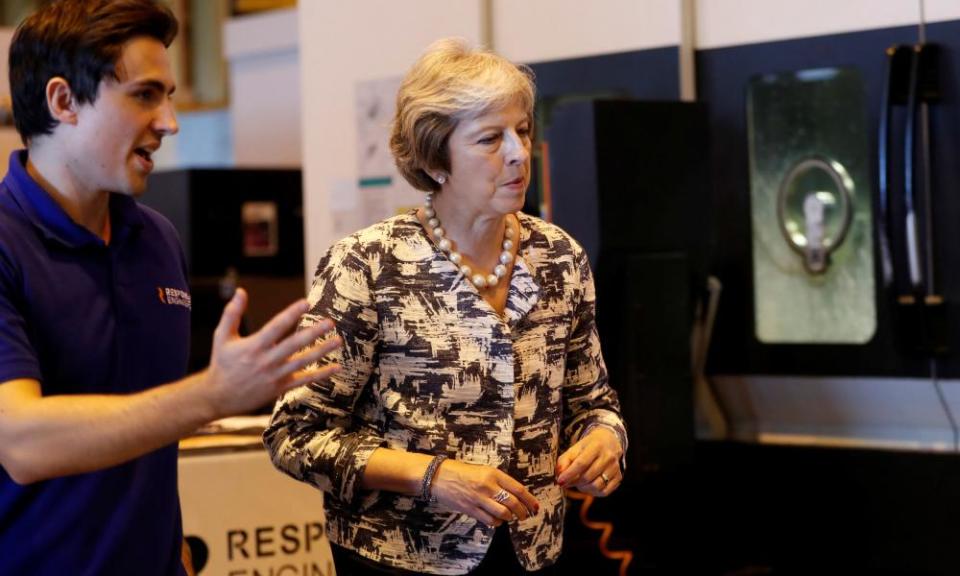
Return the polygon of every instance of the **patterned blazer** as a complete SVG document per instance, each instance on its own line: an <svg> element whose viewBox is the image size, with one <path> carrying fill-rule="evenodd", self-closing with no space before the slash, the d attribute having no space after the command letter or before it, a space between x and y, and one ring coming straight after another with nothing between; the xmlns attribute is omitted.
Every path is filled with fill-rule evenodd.
<svg viewBox="0 0 960 576"><path fill-rule="evenodd" d="M324 490L330 540L371 560L402 569L435 574L463 574L480 564L495 530L470 517L408 495L360 489L360 479L370 455L380 446L428 454L447 454L450 458L499 468L524 484L540 502L540 513L510 526L511 538L520 562L531 571L553 564L560 552L565 504L562 488L554 480L558 454L595 425L613 428L626 449L626 436L615 391L609 385L594 320L594 284L584 250L561 228L520 213L520 243L503 318L499 316L428 237L413 212L388 219L337 242L321 260L309 295L310 309L300 324L306 326L326 317L334 319L345 346L328 358L344 367L335 377L291 391L278 401L264 439L275 465L293 477Z"/></svg>

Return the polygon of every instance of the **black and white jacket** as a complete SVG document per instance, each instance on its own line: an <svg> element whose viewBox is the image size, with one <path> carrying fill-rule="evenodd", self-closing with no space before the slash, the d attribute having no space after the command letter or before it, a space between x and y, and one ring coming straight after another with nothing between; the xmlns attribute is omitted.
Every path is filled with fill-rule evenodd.
<svg viewBox="0 0 960 576"><path fill-rule="evenodd" d="M337 242L321 260L309 296L311 307L301 326L332 317L345 346L328 359L342 364L343 370L330 379L289 392L277 404L264 438L275 465L290 475L324 490L330 540L369 559L394 567L434 574L464 574L481 562L494 530L470 517L409 496L361 490L358 485L368 458L379 446L448 457L496 467L522 482L540 502L540 513L510 527L512 542L522 564L531 571L553 564L560 552L565 504L562 488L554 481L558 455L592 426L609 426L627 443L616 395L609 385L594 320L594 284L585 251L564 231L537 218L519 214L522 232L503 318L497 314L430 239L412 212L385 220Z"/></svg>

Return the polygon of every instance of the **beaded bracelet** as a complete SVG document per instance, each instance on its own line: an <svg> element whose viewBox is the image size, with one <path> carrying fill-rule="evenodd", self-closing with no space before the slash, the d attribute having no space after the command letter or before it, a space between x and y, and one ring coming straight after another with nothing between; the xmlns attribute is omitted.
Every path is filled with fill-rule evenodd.
<svg viewBox="0 0 960 576"><path fill-rule="evenodd" d="M432 484L437 471L440 465L447 457L447 455L441 454L433 457L424 474L421 484L420 499L429 502L436 502L436 497L431 495L432 489Z"/></svg>

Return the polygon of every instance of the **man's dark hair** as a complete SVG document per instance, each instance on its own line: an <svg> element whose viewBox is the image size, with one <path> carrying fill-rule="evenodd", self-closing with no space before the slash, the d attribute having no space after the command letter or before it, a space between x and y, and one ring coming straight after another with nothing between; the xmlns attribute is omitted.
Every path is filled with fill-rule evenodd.
<svg viewBox="0 0 960 576"><path fill-rule="evenodd" d="M58 123L50 114L46 101L46 86L50 79L59 76L67 80L78 103L93 103L96 99L101 79L116 78L116 65L125 43L136 37L153 37L168 47L178 33L178 22L168 7L156 0L51 0L24 20L16 30L9 51L9 75L15 125L25 145L33 136L51 134Z"/></svg>

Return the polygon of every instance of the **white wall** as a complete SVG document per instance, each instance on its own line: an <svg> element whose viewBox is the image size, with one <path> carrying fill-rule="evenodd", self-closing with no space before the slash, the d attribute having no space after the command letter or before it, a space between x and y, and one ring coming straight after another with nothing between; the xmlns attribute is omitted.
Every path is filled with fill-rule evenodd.
<svg viewBox="0 0 960 576"><path fill-rule="evenodd" d="M525 62L546 61L677 45L680 40L680 0L595 0L588 2L580 0L493 0L493 43L496 50L510 59Z"/></svg>
<svg viewBox="0 0 960 576"><path fill-rule="evenodd" d="M228 21L224 30L224 51L229 64L230 90L230 114L233 121L233 161L240 167L300 167L303 155L301 148L301 74L299 40L299 18L296 8L237 18ZM307 1L306 6L321 4Z"/></svg>
<svg viewBox="0 0 960 576"><path fill-rule="evenodd" d="M920 18L920 3L916 0L700 0L696 2L697 18L697 48L711 48L854 31L916 24ZM960 3L956 0L925 0L925 20L929 22L960 19Z"/></svg>
<svg viewBox="0 0 960 576"><path fill-rule="evenodd" d="M177 115L179 130L178 134L164 138L162 149L153 157L157 170L167 170L193 168L223 168L232 167L236 164L233 158L233 149L235 140L232 136L232 117L228 109L212 109L181 112Z"/></svg>
<svg viewBox="0 0 960 576"><path fill-rule="evenodd" d="M478 43L481 35L480 3L476 2L440 0L364 0L359 2L302 2L299 7L300 19L303 112L302 117L306 255L306 268L311 274L325 249L333 242L329 192L335 188L348 191L357 178L356 119L354 108L354 87L357 81L402 75L428 44L442 36L459 36Z"/></svg>

